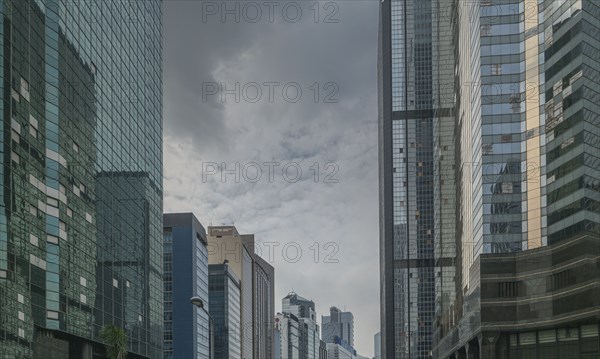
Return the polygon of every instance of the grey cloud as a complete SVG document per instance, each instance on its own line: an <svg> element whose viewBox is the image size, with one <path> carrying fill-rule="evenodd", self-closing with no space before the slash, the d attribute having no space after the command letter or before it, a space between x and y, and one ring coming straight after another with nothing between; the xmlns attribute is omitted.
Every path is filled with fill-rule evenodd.
<svg viewBox="0 0 600 359"><path fill-rule="evenodd" d="M292 289L316 301L319 314L325 314L331 305L345 306L355 314L357 350L364 354L372 353L372 335L378 331L378 233L376 72L377 22L377 1L339 1L338 24L314 23L307 17L295 24L283 22L250 24L242 22L201 21L202 2L167 0L164 7L165 77L164 125L165 211L194 211L204 225L234 222L240 231L256 234L257 242L277 241L283 245L294 242L302 245L303 257L298 263L286 262L280 253L275 256L277 301ZM272 103L263 100L256 103L227 101L223 104L218 96L209 97L207 102L202 102L202 84L207 82L246 83L253 81L259 83L270 81L300 83L304 97L295 104L278 98ZM258 183L234 182L231 177L223 184L217 174L204 183L202 179L202 162L248 163L252 161L260 162L277 161L283 164L293 161L300 163L304 172L302 180L295 183L285 182L279 173L272 184L266 180L266 172ZM322 245L331 241L339 244L338 263L315 263L309 246L316 242ZM330 80L339 86L338 103L322 103L323 89L318 103L313 102L310 87L316 81L322 86ZM339 166L338 183L325 185L323 165L333 161ZM309 167L316 162L321 166L319 183L314 183Z"/></svg>

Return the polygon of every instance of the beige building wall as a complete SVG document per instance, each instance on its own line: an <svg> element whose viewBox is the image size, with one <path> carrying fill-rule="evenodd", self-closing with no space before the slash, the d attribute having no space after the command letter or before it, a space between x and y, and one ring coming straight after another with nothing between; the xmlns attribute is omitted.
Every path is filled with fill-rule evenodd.
<svg viewBox="0 0 600 359"><path fill-rule="evenodd" d="M253 276L253 260L250 251L254 251L254 239L253 235L240 235L235 226L209 226L207 231L208 253L209 264L222 264L226 259L230 268L241 281L241 319L242 327L240 331L242 342L242 356L247 359L253 358Z"/></svg>

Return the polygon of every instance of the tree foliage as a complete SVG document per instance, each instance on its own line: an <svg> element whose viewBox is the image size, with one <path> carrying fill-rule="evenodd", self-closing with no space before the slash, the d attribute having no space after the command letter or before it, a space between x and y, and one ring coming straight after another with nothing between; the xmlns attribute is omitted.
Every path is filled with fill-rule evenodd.
<svg viewBox="0 0 600 359"><path fill-rule="evenodd" d="M106 349L108 359L126 359L127 355L127 335L124 329L114 325L107 325L103 327L101 333L101 337L104 342Z"/></svg>

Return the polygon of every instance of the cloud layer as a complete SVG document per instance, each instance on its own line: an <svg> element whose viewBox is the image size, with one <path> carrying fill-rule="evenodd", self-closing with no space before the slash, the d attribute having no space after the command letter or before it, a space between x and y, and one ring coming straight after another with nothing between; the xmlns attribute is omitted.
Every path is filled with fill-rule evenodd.
<svg viewBox="0 0 600 359"><path fill-rule="evenodd" d="M327 314L330 306L344 307L355 315L355 344L360 354L373 355L373 336L379 324L377 125L376 96L377 1L313 2L275 2L271 11L264 3L230 2L177 1L167 0L164 7L165 83L164 132L165 212L193 211L204 226L234 223L241 233L254 233L264 259L272 255L276 272L276 308L280 310L280 299L292 290L315 301L319 315Z"/></svg>

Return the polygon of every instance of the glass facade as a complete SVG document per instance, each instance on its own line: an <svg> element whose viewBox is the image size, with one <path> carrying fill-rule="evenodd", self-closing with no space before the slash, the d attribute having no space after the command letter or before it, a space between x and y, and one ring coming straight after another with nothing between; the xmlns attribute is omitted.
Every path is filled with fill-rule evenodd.
<svg viewBox="0 0 600 359"><path fill-rule="evenodd" d="M547 209L548 217L548 243L554 243L582 231L600 231L600 226L600 154L600 60L598 54L600 47L598 41L600 5L597 1L590 0L544 1L544 20L543 26L545 69L544 75L546 82L543 88L545 100L546 180Z"/></svg>
<svg viewBox="0 0 600 359"><path fill-rule="evenodd" d="M214 350L215 358L241 358L241 325L240 318L241 312L240 281L229 268L228 264L211 264L209 267L209 289L210 313L214 320L215 332Z"/></svg>
<svg viewBox="0 0 600 359"><path fill-rule="evenodd" d="M526 247L526 236L523 232L523 205L527 203L526 190L523 186L527 169L522 167L520 163L526 163L526 149L522 144L526 121L526 90L524 20L524 2L515 1L511 3L488 2L479 6L480 15L478 19L480 39L480 53L481 115L482 154L483 222L483 235L477 239L474 249L474 256L483 253L498 253L518 251ZM536 178L531 182L540 180Z"/></svg>
<svg viewBox="0 0 600 359"><path fill-rule="evenodd" d="M164 232L164 275L163 279L164 287L164 358L168 359L183 356L187 358L204 359L210 358L210 322L206 311L209 311L208 255L206 233L205 229L192 213L179 213L175 214L164 214L163 218ZM204 310L195 306L190 303L190 297L198 297L204 302Z"/></svg>
<svg viewBox="0 0 600 359"><path fill-rule="evenodd" d="M436 285L436 277L442 272L449 276L449 256L454 253L452 236L444 237L444 245L436 247L435 238L441 243L441 228L450 224L449 216L453 211L453 176L447 176L439 165L441 158L453 154L453 145L439 135L453 132L453 101L445 87L452 88L452 55L450 25L444 13L451 10L444 1L432 0L421 1L405 0L395 0L381 3L379 70L380 102L380 201L382 217L381 226L382 286L382 351L386 357L403 358L429 358L431 354L436 306ZM440 199L445 206L436 206L435 198Z"/></svg>
<svg viewBox="0 0 600 359"><path fill-rule="evenodd" d="M442 310L442 323L446 322L436 339L435 356L455 358L474 352L483 357L593 357L597 355L597 337L590 328L597 327L599 305L590 291L599 278L592 259L598 248L599 208L597 204L600 162L597 157L600 132L598 118L599 42L594 39L599 30L600 3L583 0L486 0L477 2L454 1L453 26L457 80L456 93L457 101L456 116L459 130L455 137L459 151L456 158L461 162L457 177L457 241L458 245L455 305ZM589 339L582 340L583 325L589 331ZM481 166L464 166L471 163Z"/></svg>
<svg viewBox="0 0 600 359"><path fill-rule="evenodd" d="M379 66L380 222L382 354L386 357L428 357L432 342L442 340L463 323L477 321L480 303L481 275L478 265L482 255L519 253L544 247L586 231L597 233L600 221L599 190L599 81L598 40L600 4L592 0L532 0L428 1L394 0L380 3Z"/></svg>
<svg viewBox="0 0 600 359"><path fill-rule="evenodd" d="M162 354L163 304L162 271L162 22L162 1L128 1L2 0L0 4L0 83L2 135L0 139L0 302L0 358L30 357L61 358L68 356L87 358L103 350L99 334L104 325L113 324L126 329L130 357L160 358Z"/></svg>

